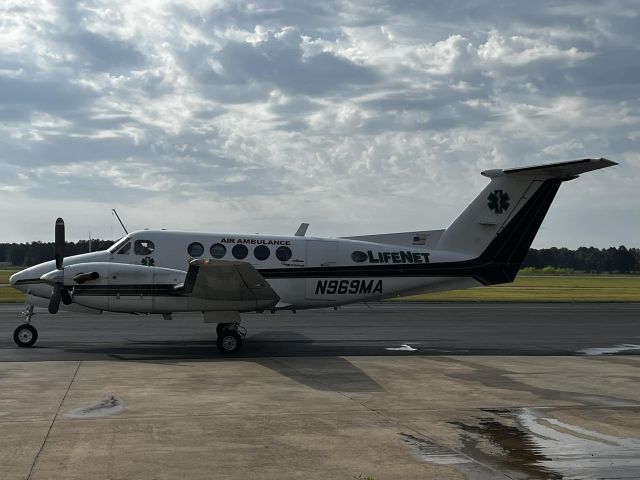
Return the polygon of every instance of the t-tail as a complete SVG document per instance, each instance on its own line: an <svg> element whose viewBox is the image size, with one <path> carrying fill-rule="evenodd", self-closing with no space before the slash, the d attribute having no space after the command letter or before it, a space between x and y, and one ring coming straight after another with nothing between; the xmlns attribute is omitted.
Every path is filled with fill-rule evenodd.
<svg viewBox="0 0 640 480"><path fill-rule="evenodd" d="M468 256L469 260L457 263L458 268L463 264L467 273L485 285L512 282L516 275L562 182L577 178L582 173L615 165L615 162L602 158L580 160L520 168L485 171L481 174L491 179L490 183L444 232L438 241L437 250L454 252Z"/></svg>

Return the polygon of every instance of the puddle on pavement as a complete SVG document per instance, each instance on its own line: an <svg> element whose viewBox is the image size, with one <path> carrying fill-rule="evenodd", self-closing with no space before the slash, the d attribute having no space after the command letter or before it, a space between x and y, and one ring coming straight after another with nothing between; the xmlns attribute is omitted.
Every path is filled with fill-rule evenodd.
<svg viewBox="0 0 640 480"><path fill-rule="evenodd" d="M466 479L471 480L488 480L496 478L496 472L476 462L462 453L453 449L438 444L430 440L401 432L400 437L402 441L407 447L409 451L418 461L441 465L451 465L464 474Z"/></svg>
<svg viewBox="0 0 640 480"><path fill-rule="evenodd" d="M582 349L576 352L588 356L609 355L616 354L624 352L636 350L640 350L640 345L634 344L622 344L609 347L598 347Z"/></svg>
<svg viewBox="0 0 640 480"><path fill-rule="evenodd" d="M474 418L469 422L449 422L459 429L460 447L454 450L424 439L401 434L403 441L414 455L424 462L451 465L470 479L491 478L486 476L486 471L500 472L508 478L521 479L640 479L640 439L619 437L605 434L563 422L535 409L497 410L487 411L488 416Z"/></svg>
<svg viewBox="0 0 640 480"><path fill-rule="evenodd" d="M462 464L469 463L471 460L459 452L426 439L419 438L409 434L400 434L402 440L409 448L412 454L419 459L431 463L446 465Z"/></svg>
<svg viewBox="0 0 640 480"><path fill-rule="evenodd" d="M65 414L66 417L75 418L95 418L121 414L125 409L125 404L119 397L111 396L94 405L87 407L78 408L70 411Z"/></svg>

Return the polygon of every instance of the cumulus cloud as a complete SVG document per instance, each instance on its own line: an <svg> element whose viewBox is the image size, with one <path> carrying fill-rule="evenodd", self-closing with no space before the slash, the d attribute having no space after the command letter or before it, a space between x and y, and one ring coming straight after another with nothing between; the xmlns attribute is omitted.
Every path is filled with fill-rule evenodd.
<svg viewBox="0 0 640 480"><path fill-rule="evenodd" d="M116 236L108 211L117 206L132 228L157 227L237 231L293 232L299 220L312 222L311 233L333 235L445 227L484 183L479 170L605 155L624 164L616 170L599 173L565 187L537 241L539 245L637 243L638 176L640 56L637 45L640 15L624 2L595 2L510 4L499 7L487 1L408 2L374 1L364 7L356 2L312 2L293 0L248 3L228 0L128 3L99 0L56 2L40 0L26 7L20 2L7 2L0 14L0 196L4 206L0 218L8 226L5 240L49 239L51 219L64 214L77 236ZM590 216L595 208L605 211L596 228Z"/></svg>

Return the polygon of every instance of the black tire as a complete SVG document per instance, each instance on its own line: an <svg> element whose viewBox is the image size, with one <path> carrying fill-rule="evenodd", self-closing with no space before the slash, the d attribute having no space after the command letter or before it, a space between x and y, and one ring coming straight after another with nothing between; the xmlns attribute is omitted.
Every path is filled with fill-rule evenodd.
<svg viewBox="0 0 640 480"><path fill-rule="evenodd" d="M239 352L242 346L243 340L241 336L237 331L224 329L220 334L217 339L217 347L220 353L227 354L233 354Z"/></svg>
<svg viewBox="0 0 640 480"><path fill-rule="evenodd" d="M13 338L16 344L21 347L29 347L33 346L36 342L38 337L38 333L35 327L29 324L23 324L18 327L14 332Z"/></svg>

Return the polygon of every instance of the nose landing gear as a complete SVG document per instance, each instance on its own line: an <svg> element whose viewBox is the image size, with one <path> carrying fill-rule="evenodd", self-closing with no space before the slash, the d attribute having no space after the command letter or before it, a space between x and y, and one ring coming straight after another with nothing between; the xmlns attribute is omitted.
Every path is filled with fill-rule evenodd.
<svg viewBox="0 0 640 480"><path fill-rule="evenodd" d="M247 332L245 328L238 323L219 323L216 328L218 336L217 341L217 347L220 353L227 354L233 354L239 352L241 348Z"/></svg>
<svg viewBox="0 0 640 480"><path fill-rule="evenodd" d="M26 320L26 322L15 329L13 337L15 343L21 347L32 347L36 342L38 337L38 333L36 328L30 324L32 318L34 314L34 305L27 305L25 309L22 313Z"/></svg>

